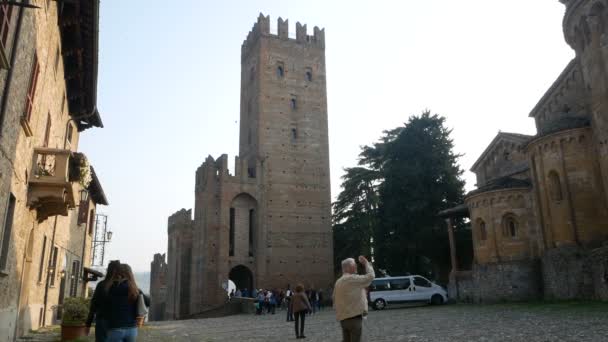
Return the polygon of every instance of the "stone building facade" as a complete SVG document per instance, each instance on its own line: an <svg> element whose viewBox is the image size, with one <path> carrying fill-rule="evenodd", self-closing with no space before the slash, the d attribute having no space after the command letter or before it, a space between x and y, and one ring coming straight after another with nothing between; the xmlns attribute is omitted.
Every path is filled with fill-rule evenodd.
<svg viewBox="0 0 608 342"><path fill-rule="evenodd" d="M441 213L448 218L449 230L451 235L451 218L458 215L470 217L474 244L475 262L472 271L462 273L454 257L450 289L454 297L479 301L520 300L540 298L555 299L608 299L606 292L608 277L605 268L608 262L608 114L608 0L561 0L566 6L563 28L567 43L576 51L576 55L530 113L536 124L537 134L532 136L500 132L471 169L476 173L478 188L466 196L465 207Z"/></svg>
<svg viewBox="0 0 608 342"><path fill-rule="evenodd" d="M39 1L28 2L40 8L32 8L6 4L0 4L0 341L11 341L25 332L46 325L55 324L61 320L61 304L67 296L86 296L86 283L91 275L88 271L97 204L108 204L99 180L83 153L78 152L79 134L88 127L102 127L96 104L97 64L98 0L84 0L71 2Z"/></svg>
<svg viewBox="0 0 608 342"><path fill-rule="evenodd" d="M169 219L168 286L167 310L168 318L180 318L223 304L226 299L225 283L230 279L240 288L284 288L289 284L303 283L308 286L327 287L333 282L333 273L327 103L324 30L315 27L312 35L308 35L306 25L296 24L295 38L289 37L288 22L278 18L278 34L270 34L270 18L261 15L242 45L239 156L235 158L234 175L229 172L227 155L214 159L210 155L196 172L194 218L184 209ZM176 215L182 217L176 225Z"/></svg>

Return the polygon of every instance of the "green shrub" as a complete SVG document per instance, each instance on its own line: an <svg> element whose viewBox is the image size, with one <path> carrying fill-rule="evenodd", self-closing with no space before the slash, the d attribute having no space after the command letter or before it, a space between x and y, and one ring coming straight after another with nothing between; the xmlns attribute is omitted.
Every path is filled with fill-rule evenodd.
<svg viewBox="0 0 608 342"><path fill-rule="evenodd" d="M84 325L86 321L88 315L90 300L85 298L77 297L69 297L71 298L66 298L62 306L63 310L62 325L69 326L77 326Z"/></svg>

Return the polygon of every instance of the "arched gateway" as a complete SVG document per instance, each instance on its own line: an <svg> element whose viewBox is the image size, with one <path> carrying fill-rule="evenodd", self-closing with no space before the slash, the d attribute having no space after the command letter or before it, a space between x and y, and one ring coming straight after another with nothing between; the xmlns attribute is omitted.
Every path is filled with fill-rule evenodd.
<svg viewBox="0 0 608 342"><path fill-rule="evenodd" d="M253 275L250 269L242 265L238 265L231 269L229 275L229 279L235 283L237 289L241 289L242 290L246 288L250 291L253 289Z"/></svg>

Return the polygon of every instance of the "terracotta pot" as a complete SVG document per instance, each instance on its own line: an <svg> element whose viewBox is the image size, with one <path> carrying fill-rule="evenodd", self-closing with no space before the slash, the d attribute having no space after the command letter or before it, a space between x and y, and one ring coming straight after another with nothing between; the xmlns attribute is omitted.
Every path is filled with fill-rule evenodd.
<svg viewBox="0 0 608 342"><path fill-rule="evenodd" d="M82 325L83 326L66 326L62 325L61 328L61 341L70 341L76 339L80 337L86 336L86 326Z"/></svg>
<svg viewBox="0 0 608 342"><path fill-rule="evenodd" d="M138 316L140 317L136 317L136 324L138 328L143 326L144 325L145 317L146 316Z"/></svg>

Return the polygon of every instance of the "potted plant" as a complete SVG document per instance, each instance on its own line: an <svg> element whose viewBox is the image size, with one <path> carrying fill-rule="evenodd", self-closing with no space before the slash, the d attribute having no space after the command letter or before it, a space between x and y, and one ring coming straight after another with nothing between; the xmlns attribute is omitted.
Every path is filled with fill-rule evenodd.
<svg viewBox="0 0 608 342"><path fill-rule="evenodd" d="M89 299L78 297L69 297L71 298L66 298L62 306L63 313L61 327L61 341L70 341L86 335L86 329L85 324L89 309Z"/></svg>

